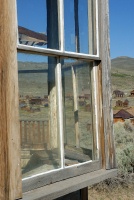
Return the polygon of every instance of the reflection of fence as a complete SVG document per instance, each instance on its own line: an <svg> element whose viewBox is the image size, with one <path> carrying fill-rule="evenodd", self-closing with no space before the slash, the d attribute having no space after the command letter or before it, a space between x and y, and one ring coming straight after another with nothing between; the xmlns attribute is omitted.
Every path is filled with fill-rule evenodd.
<svg viewBox="0 0 134 200"><path fill-rule="evenodd" d="M46 148L50 145L49 132L49 122L48 120L44 121L25 120L21 120L20 123L21 142L22 149L26 149L35 150L42 150Z"/></svg>

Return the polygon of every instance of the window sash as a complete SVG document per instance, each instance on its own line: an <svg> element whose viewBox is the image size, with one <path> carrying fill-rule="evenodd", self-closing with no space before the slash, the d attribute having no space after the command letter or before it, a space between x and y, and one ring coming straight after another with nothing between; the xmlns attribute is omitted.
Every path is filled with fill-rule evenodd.
<svg viewBox="0 0 134 200"><path fill-rule="evenodd" d="M54 171L49 172L45 174L40 174L42 175L32 177L27 179L22 180L22 190L23 192L27 192L31 190L33 190L37 188L42 187L46 185L54 183L58 181L63 181L61 180L67 179L72 177L77 176L94 171L96 171L100 169L102 169L101 162L99 161L92 161L94 162L83 163L80 165L76 165L67 167L64 169L58 169Z"/></svg>
<svg viewBox="0 0 134 200"><path fill-rule="evenodd" d="M30 191L28 190L34 189L37 187L39 187L61 180L82 174L88 172L94 171L102 168L101 164L101 160L99 154L100 150L99 149L99 139L95 142L96 138L99 138L98 128L98 124L97 122L94 126L94 131L95 137L94 142L96 143L94 148L98 148L94 150L98 153L95 154L94 160L82 163L83 164L76 164L69 167L64 167L64 142L63 135L63 115L62 106L61 75L61 67L60 58L66 58L83 59L86 61L99 61L100 59L99 55L99 51L98 24L98 0L95 0L96 6L96 18L95 16L96 22L96 43L97 53L96 55L80 53L64 51L64 22L63 18L64 0L58 0L59 4L59 15L60 20L58 21L59 25L60 46L60 50L36 47L19 44L19 42L18 41L17 48L18 52L29 53L35 54L56 56L59 61L56 67L56 81L57 89L58 111L58 126L60 138L61 160L61 168L60 168L56 170L45 172L41 174L34 175L34 176L22 179L23 187L23 192ZM97 121L98 115L96 114L98 109L97 104L97 96L96 98L97 93L95 87L96 89L96 83L94 74L95 66L93 67L92 78L92 86L94 89L92 90L93 98L94 101L92 106L94 107L93 109L94 121ZM40 184L36 184L39 180Z"/></svg>
<svg viewBox="0 0 134 200"><path fill-rule="evenodd" d="M69 56L72 58L79 58L95 60L100 60L99 53L99 36L98 19L98 0L94 0L93 2L94 6L94 15L92 20L95 20L95 25L94 36L92 36L96 39L93 39L95 44L94 48L96 49L96 54L89 54L73 52L69 51L65 51L64 44L65 35L64 34L64 0L58 0L58 15L59 21L58 19L59 35L59 50L46 48L34 47L26 45L23 45L19 43L19 37L18 40L17 47L19 50L23 50L36 52L49 54L60 55L68 57ZM90 41L93 38L89 36L90 35L88 33L88 37ZM88 27L89 25L89 20L90 20L88 15ZM88 6L89 4L91 0L88 0Z"/></svg>

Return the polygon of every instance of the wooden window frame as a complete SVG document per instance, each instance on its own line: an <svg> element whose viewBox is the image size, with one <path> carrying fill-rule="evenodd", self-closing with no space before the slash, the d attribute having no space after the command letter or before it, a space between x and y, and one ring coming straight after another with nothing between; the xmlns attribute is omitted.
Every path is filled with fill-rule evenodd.
<svg viewBox="0 0 134 200"><path fill-rule="evenodd" d="M98 51L97 55L93 55L69 52L64 52L64 44L63 37L64 33L63 29L64 25L62 19L59 23L62 28L60 30L61 50L43 49L18 44L16 47L17 35L17 23L16 4L16 0L8 0L6 1L0 0L1 6L0 11L0 40L1 44L0 51L1 58L0 59L0 73L1 77L0 92L1 100L0 109L1 113L0 128L0 162L1 180L0 195L2 200L13 199L18 199L22 197L22 191L25 192L39 188L52 183L61 182L66 179L70 179L85 174L95 171L111 169L116 168L115 156L112 127L112 115L111 98L112 100L109 76L110 68L109 43L109 19L108 0L96 0L98 5L97 14L97 19L98 27L96 36L98 41L97 46ZM96 153L96 158L99 153L99 160L97 160L57 170L53 172L43 174L29 179L21 180L20 148L19 120L18 105L18 86L17 63L17 48L19 52L21 52L45 55L53 55L59 57L73 58L82 59L86 61L94 61L94 65L92 71L92 85L93 91L94 105L93 103L94 120L97 124L94 127L94 131L98 133L97 137L98 137L99 152ZM63 0L59 0L60 19L63 18ZM58 89L58 93L60 94L61 82L60 75L56 82ZM56 68L56 73L59 74L61 70L61 65L59 61ZM62 120L62 111L59 106L59 119ZM60 105L62 98L63 97L59 96L58 101ZM62 138L62 129L60 132Z"/></svg>

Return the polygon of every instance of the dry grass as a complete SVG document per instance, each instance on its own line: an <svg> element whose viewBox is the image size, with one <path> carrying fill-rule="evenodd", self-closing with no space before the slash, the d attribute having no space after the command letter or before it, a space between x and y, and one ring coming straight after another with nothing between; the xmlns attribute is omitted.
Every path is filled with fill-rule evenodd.
<svg viewBox="0 0 134 200"><path fill-rule="evenodd" d="M88 193L89 195L88 200L134 200L134 185L130 185L129 187L124 187L126 188L120 187L119 187L111 191L98 191L94 188L89 189L89 193Z"/></svg>
<svg viewBox="0 0 134 200"><path fill-rule="evenodd" d="M90 188L89 187L88 194L88 200L133 200L134 198L134 175L133 173L127 177L125 178L127 179L120 178L116 177L118 178L109 179L94 186Z"/></svg>

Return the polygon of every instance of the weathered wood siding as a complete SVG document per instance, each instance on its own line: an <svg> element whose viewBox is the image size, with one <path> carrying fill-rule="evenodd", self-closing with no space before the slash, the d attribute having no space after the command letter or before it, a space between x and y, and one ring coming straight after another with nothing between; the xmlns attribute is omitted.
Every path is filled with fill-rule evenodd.
<svg viewBox="0 0 134 200"><path fill-rule="evenodd" d="M17 62L17 53L16 49L17 41L17 37L16 14L16 0L0 0L0 200L13 200L21 197L21 182L20 159L20 141L18 109L18 95Z"/></svg>
<svg viewBox="0 0 134 200"><path fill-rule="evenodd" d="M113 121L112 102L111 83L111 68L110 51L110 47L109 28L109 0L100 0L99 3L99 9L101 9L99 20L100 20L100 51L101 65L100 65L102 69L102 88L103 102L103 106L104 126L104 140L103 145L105 145L105 161L103 164L103 166L107 169L115 168L116 167L115 156L115 152L113 136Z"/></svg>

